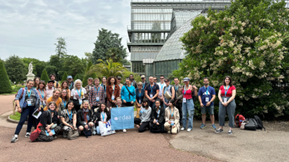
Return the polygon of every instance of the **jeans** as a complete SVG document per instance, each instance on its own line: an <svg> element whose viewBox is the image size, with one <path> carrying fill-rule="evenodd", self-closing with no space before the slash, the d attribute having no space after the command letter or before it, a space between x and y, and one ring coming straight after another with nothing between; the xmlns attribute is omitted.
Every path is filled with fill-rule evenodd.
<svg viewBox="0 0 289 162"><path fill-rule="evenodd" d="M164 98L166 103L168 104L169 100L170 99ZM166 106L164 102L163 105L165 110L167 106L168 108L167 104Z"/></svg>
<svg viewBox="0 0 289 162"><path fill-rule="evenodd" d="M185 104L183 101L182 106L182 125L183 123L182 127L186 128L187 124L187 114L189 114L188 121L188 128L193 129L193 124L194 108L194 104L193 99L189 99L188 101L187 99Z"/></svg>
<svg viewBox="0 0 289 162"><path fill-rule="evenodd" d="M229 127L233 128L234 126L234 118L236 106L235 100L233 100L225 107L220 101L219 104L219 126L224 126L225 124L226 111L228 113L229 121ZM225 97L222 97L223 101L224 100L223 98ZM228 99L229 101L229 98Z"/></svg>
<svg viewBox="0 0 289 162"><path fill-rule="evenodd" d="M149 106L152 108L154 108L155 104L155 102L153 102L149 101Z"/></svg>
<svg viewBox="0 0 289 162"><path fill-rule="evenodd" d="M24 108L23 107L21 115L20 120L16 128L15 134L18 135L19 135L20 131L21 131L22 127L26 120L28 115L29 115L29 119L27 127L27 131L25 132L31 132L31 127L32 129L34 117L32 115L34 111L35 106L31 107L32 106Z"/></svg>

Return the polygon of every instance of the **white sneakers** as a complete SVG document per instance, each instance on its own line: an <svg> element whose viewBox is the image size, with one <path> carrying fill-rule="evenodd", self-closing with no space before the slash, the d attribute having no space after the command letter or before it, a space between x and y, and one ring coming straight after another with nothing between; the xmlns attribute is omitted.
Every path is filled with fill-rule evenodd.
<svg viewBox="0 0 289 162"><path fill-rule="evenodd" d="M26 132L25 136L26 138L30 137L31 132L30 134L30 132Z"/></svg>
<svg viewBox="0 0 289 162"><path fill-rule="evenodd" d="M182 127L181 130L182 132L184 129L184 127Z"/></svg>
<svg viewBox="0 0 289 162"><path fill-rule="evenodd" d="M193 129L189 128L188 127L187 132L189 132Z"/></svg>
<svg viewBox="0 0 289 162"><path fill-rule="evenodd" d="M123 129L123 132L126 133L126 129Z"/></svg>

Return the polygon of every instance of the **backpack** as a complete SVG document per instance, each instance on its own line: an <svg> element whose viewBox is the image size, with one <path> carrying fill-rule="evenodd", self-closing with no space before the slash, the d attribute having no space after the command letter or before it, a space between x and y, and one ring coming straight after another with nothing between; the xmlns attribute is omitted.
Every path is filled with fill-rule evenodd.
<svg viewBox="0 0 289 162"><path fill-rule="evenodd" d="M235 117L235 124L237 127L241 127L242 122L245 121L245 117L243 115L239 114L238 113Z"/></svg>
<svg viewBox="0 0 289 162"><path fill-rule="evenodd" d="M266 131L265 127L264 127L262 122L260 118L258 117L260 116L254 115L254 119L256 120L257 124L257 128L255 129L259 129L263 130L264 129Z"/></svg>
<svg viewBox="0 0 289 162"><path fill-rule="evenodd" d="M258 123L257 122L254 118L250 118L246 119L247 124L245 126L245 130L252 130L256 131Z"/></svg>

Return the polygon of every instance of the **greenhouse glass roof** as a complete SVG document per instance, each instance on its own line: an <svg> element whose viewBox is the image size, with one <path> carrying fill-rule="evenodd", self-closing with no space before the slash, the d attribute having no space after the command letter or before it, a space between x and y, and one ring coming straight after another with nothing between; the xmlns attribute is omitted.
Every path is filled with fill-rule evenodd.
<svg viewBox="0 0 289 162"><path fill-rule="evenodd" d="M197 12L194 12L195 14L173 33L166 42L163 46L160 51L157 55L154 61L154 62L170 60L184 59L185 57L185 52L182 48L183 43L179 40L182 36L192 28L191 23L191 21L201 14L201 11ZM206 13L203 13L203 15L206 15Z"/></svg>

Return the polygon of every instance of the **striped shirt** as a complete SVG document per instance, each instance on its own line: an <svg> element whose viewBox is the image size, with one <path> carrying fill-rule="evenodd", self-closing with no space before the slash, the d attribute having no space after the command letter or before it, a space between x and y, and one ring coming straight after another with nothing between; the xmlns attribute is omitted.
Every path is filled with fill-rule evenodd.
<svg viewBox="0 0 289 162"><path fill-rule="evenodd" d="M99 86L96 87L95 85L93 88L91 88L89 95L89 101L90 105L94 106L98 106L100 103L104 103L105 101L104 89L103 87L99 85ZM99 101L96 101L96 98L99 97Z"/></svg>

